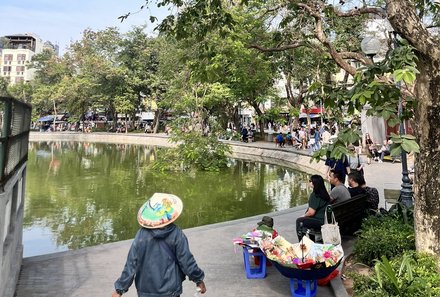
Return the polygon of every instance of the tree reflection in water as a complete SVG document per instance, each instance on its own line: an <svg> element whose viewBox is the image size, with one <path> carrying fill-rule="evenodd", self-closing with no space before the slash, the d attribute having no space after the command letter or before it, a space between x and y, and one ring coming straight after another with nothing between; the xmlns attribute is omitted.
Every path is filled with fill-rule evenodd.
<svg viewBox="0 0 440 297"><path fill-rule="evenodd" d="M308 174L278 166L231 159L228 168L220 172L210 172L158 173L149 169L154 161L158 147L123 144L112 144L57 141L53 142L31 142L27 170L24 231L25 256L52 252L65 249L74 249L133 238L138 228L136 216L139 207L155 192L169 192L181 197L184 203L184 212L176 223L183 228L187 228L246 217L285 209L306 203L310 190L306 186L308 179ZM36 230L48 230L45 238L35 238ZM44 242L46 248L42 251L31 245Z"/></svg>

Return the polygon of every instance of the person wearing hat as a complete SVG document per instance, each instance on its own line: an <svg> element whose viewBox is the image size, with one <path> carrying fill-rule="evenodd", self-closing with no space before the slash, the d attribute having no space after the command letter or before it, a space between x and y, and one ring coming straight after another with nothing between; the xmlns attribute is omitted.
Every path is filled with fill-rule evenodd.
<svg viewBox="0 0 440 297"><path fill-rule="evenodd" d="M188 240L182 230L173 223L182 213L183 205L182 201L176 195L161 193L155 193L140 209L137 216L138 221L142 228L139 229L129 251L125 265L121 275L115 283L115 291L111 297L118 297L127 292L134 279L137 292L139 297L176 297L182 295L182 283L187 276L195 283L202 294L206 293L206 287L204 283L204 272L198 266L189 248Z"/></svg>
<svg viewBox="0 0 440 297"><path fill-rule="evenodd" d="M259 226L255 229L257 230L264 231L272 234L272 238L274 238L278 236L277 230L273 229L274 223L273 218L268 216L263 216L262 220L256 224Z"/></svg>
<svg viewBox="0 0 440 297"><path fill-rule="evenodd" d="M348 149L352 155L349 156L348 159L350 170L350 172L358 172L362 175L364 175L364 169L365 163L362 157L358 154L354 145L350 144L348 147Z"/></svg>

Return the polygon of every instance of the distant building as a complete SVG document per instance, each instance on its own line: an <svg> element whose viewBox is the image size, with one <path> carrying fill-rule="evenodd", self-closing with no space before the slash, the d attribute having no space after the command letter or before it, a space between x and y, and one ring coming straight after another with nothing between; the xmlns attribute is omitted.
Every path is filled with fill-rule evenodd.
<svg viewBox="0 0 440 297"><path fill-rule="evenodd" d="M17 34L4 36L4 42L0 60L0 76L8 79L11 85L19 82L32 80L34 77L35 70L28 67L28 64L34 55L40 53L45 49L51 49L58 55L58 47L49 42L44 43L37 35L26 33L24 34Z"/></svg>

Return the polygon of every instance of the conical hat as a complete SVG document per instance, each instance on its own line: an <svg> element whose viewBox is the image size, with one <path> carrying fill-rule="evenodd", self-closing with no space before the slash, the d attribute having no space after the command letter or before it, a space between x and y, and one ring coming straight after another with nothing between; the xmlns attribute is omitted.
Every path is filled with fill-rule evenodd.
<svg viewBox="0 0 440 297"><path fill-rule="evenodd" d="M150 229L161 228L175 221L179 217L182 212L183 208L183 204L180 198L172 194L162 193L155 193L148 201L143 204L143 206L139 209L137 217L139 223L142 227Z"/></svg>

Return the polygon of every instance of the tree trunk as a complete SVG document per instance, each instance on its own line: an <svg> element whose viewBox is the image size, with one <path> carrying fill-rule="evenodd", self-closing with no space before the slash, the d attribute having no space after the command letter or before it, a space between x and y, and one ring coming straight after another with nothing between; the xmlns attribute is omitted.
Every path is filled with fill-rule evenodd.
<svg viewBox="0 0 440 297"><path fill-rule="evenodd" d="M155 114L153 122L153 133L158 133L160 121L161 114L162 114L160 109L157 109L155 112Z"/></svg>
<svg viewBox="0 0 440 297"><path fill-rule="evenodd" d="M293 90L292 89L292 81L291 76L292 75L288 74L286 76L286 81L285 86L287 98L288 101L291 106L295 106Z"/></svg>
<svg viewBox="0 0 440 297"><path fill-rule="evenodd" d="M233 120L235 128L236 129L238 130L240 127L240 120L239 109L238 107L234 107L233 116Z"/></svg>
<svg viewBox="0 0 440 297"><path fill-rule="evenodd" d="M420 152L415 163L415 175L414 194L415 202L414 213L415 217L416 245L417 250L436 254L440 259L440 172L438 168L440 162L440 64L434 62L429 58L419 56L418 69L420 72L417 79L416 88L416 93L418 100L416 116L417 121L416 132L420 147Z"/></svg>
<svg viewBox="0 0 440 297"><path fill-rule="evenodd" d="M414 196L415 200L414 207L416 239L416 249L420 252L425 252L436 254L440 259L440 172L437 168L440 164L440 60L439 39L431 34L418 16L416 8L413 1L387 0L387 12L389 21L395 30L413 46L418 57L418 74L416 82L416 88L417 108L415 116L417 123L415 131L420 148L420 154L416 155L415 170Z"/></svg>
<svg viewBox="0 0 440 297"><path fill-rule="evenodd" d="M262 139L264 136L264 121L262 120L262 116L263 114L259 107L260 106L256 103L252 102L251 106L252 106L257 114L257 115L259 119L258 124L260 133L259 133Z"/></svg>

